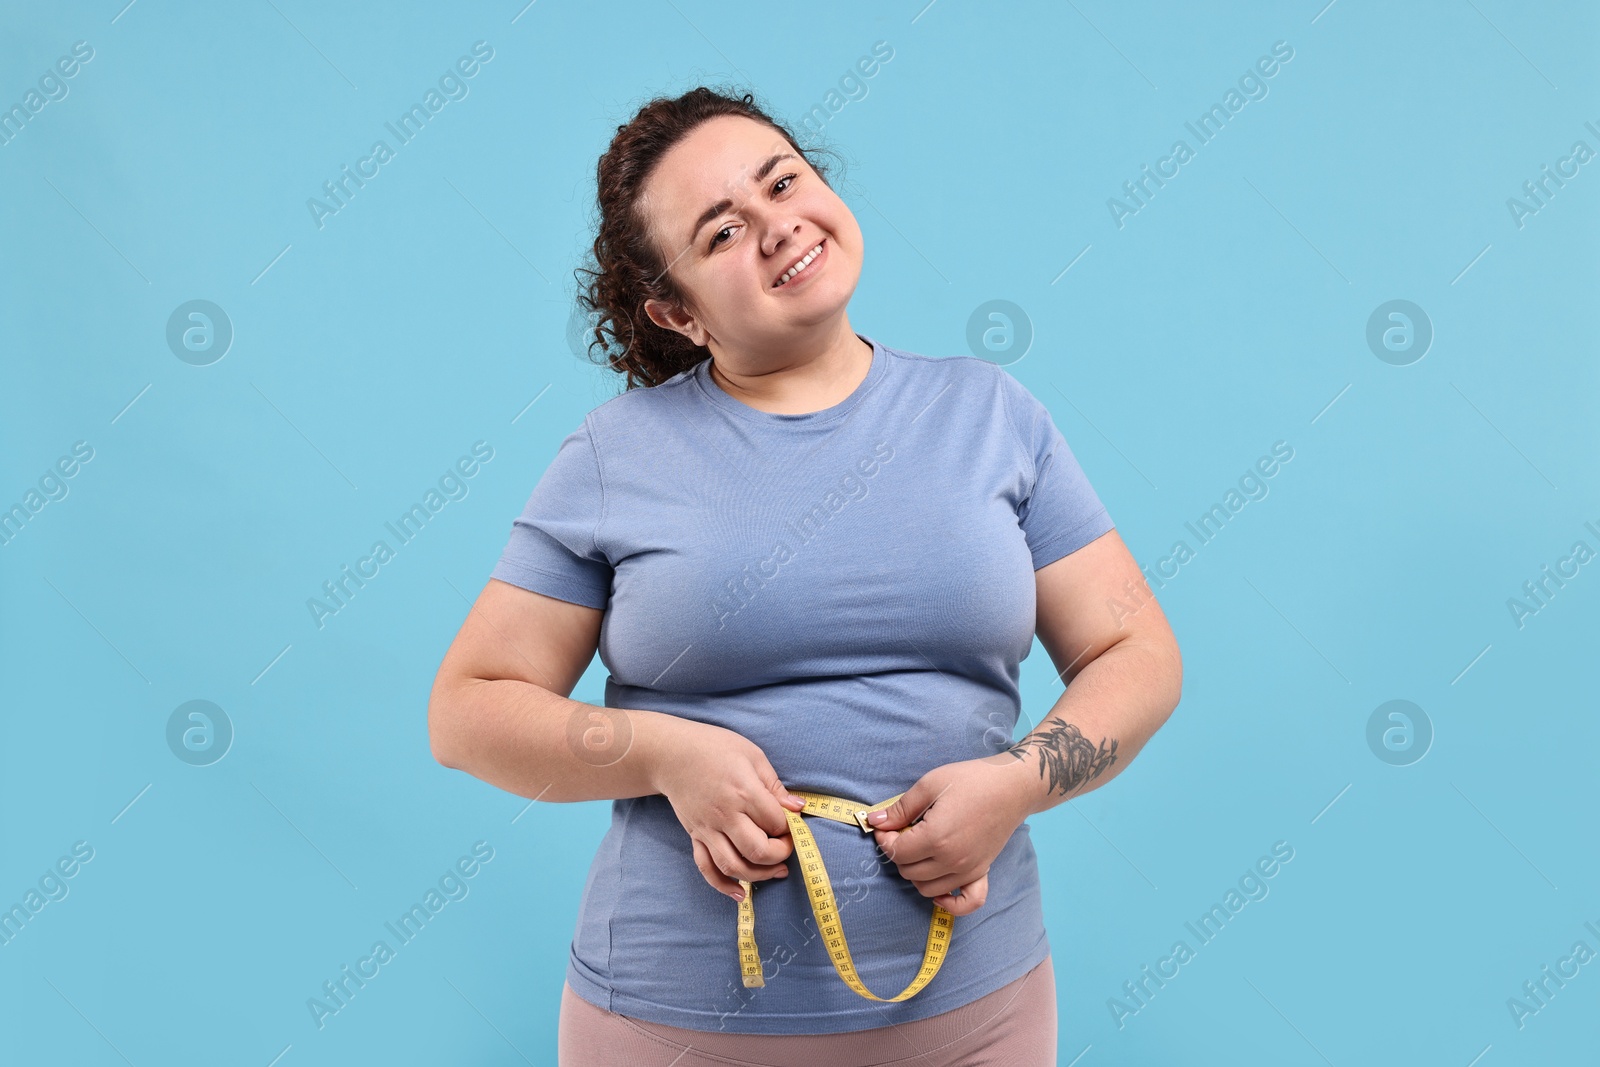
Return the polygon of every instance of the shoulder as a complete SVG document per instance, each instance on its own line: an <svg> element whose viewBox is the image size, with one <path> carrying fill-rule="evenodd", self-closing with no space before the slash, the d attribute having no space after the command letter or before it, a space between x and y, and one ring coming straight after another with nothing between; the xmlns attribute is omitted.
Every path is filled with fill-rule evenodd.
<svg viewBox="0 0 1600 1067"><path fill-rule="evenodd" d="M999 376L1008 376L1000 366L988 360L966 354L958 355L930 356L887 345L881 345L886 353L910 369L912 373L942 375L954 380L994 382Z"/></svg>
<svg viewBox="0 0 1600 1067"><path fill-rule="evenodd" d="M934 357L884 346L885 350L905 367L909 377L933 385L939 390L953 389L963 403L980 407L985 413L1004 417L1014 430L1027 425L1043 405L1022 382L1001 365L990 360L966 354Z"/></svg>
<svg viewBox="0 0 1600 1067"><path fill-rule="evenodd" d="M582 430L591 437L614 439L619 436L631 437L639 433L648 434L652 426L659 426L662 421L680 421L694 385L691 378L695 370L691 368L680 372L658 385L629 389L600 403L584 417Z"/></svg>
<svg viewBox="0 0 1600 1067"><path fill-rule="evenodd" d="M940 388L956 388L965 398L994 401L997 397L1025 390L1018 381L1001 366L989 360L966 354L939 356L931 356L883 345L884 351L905 371L906 379L933 384Z"/></svg>

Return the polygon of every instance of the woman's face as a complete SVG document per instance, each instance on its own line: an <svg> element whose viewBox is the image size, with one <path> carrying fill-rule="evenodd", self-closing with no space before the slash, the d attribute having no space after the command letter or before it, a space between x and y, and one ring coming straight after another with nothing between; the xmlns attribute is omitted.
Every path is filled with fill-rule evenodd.
<svg viewBox="0 0 1600 1067"><path fill-rule="evenodd" d="M776 129L742 116L720 116L702 123L664 155L647 182L640 203L669 273L691 305L680 309L652 299L645 310L658 325L675 330L716 352L758 353L782 351L803 335L829 340L857 284L862 264L862 234L847 206ZM822 252L797 274L778 285L787 270L821 244Z"/></svg>

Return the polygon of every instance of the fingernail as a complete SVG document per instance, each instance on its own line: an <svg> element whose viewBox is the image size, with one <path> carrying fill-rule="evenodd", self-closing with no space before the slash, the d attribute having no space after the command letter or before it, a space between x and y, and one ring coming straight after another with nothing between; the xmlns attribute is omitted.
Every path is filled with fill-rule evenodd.
<svg viewBox="0 0 1600 1067"><path fill-rule="evenodd" d="M744 898L744 894L742 890L735 890L730 892L730 896L737 901L742 902Z"/></svg>
<svg viewBox="0 0 1600 1067"><path fill-rule="evenodd" d="M877 811L868 815L868 822L875 825L880 824L888 817L886 811Z"/></svg>
<svg viewBox="0 0 1600 1067"><path fill-rule="evenodd" d="M804 806L805 802L803 798L798 797L791 794L787 798L790 803Z"/></svg>

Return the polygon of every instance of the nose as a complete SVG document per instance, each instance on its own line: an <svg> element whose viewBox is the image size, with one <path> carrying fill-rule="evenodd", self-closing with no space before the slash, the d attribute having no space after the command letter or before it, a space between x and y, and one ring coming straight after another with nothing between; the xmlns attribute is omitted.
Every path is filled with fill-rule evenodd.
<svg viewBox="0 0 1600 1067"><path fill-rule="evenodd" d="M763 235L762 250L769 257L777 254L785 240L791 243L797 240L802 225L797 218L788 217L781 220L776 220L767 227Z"/></svg>

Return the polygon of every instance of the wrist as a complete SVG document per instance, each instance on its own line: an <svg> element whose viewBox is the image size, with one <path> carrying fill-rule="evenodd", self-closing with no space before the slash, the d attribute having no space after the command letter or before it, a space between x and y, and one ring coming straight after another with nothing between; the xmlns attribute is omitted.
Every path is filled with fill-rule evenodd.
<svg viewBox="0 0 1600 1067"><path fill-rule="evenodd" d="M630 713L636 725L633 743L643 765L643 772L651 792L666 795L671 771L682 765L681 751L688 735L703 724L668 713L636 710Z"/></svg>
<svg viewBox="0 0 1600 1067"><path fill-rule="evenodd" d="M1007 776L1015 810L1019 813L1018 823L1045 810L1048 806L1045 802L1045 785L1037 767L1030 762L1027 750L1013 747L994 757L1001 765Z"/></svg>

